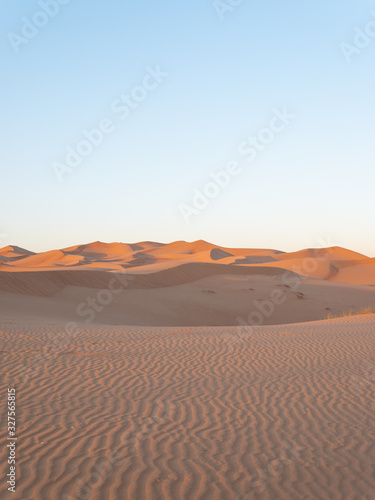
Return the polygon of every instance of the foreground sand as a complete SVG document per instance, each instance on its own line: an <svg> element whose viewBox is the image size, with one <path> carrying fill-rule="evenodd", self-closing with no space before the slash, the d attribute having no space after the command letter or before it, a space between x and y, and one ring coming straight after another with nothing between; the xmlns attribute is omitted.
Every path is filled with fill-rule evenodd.
<svg viewBox="0 0 375 500"><path fill-rule="evenodd" d="M374 397L375 369L375 314L302 324L256 327L251 331L234 327L148 328L89 325L71 336L66 334L64 325L0 323L0 377L3 397L8 386L16 386L18 419L18 488L16 494L8 494L5 488L6 461L4 417L1 424L0 471L0 497L26 500L121 499L147 500L156 499L188 500L201 499L245 500L252 499L371 499L375 498Z"/></svg>

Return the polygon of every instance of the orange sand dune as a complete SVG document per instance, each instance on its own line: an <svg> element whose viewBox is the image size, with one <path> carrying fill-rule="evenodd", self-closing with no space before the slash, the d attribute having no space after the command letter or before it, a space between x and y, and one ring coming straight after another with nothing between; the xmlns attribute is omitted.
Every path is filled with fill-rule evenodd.
<svg viewBox="0 0 375 500"><path fill-rule="evenodd" d="M364 259L369 258L364 255L341 247L335 246L335 247L307 249L295 252L285 253L279 254L277 258L279 260L299 259L310 258L318 258L322 259L326 258L332 260L346 260L350 261Z"/></svg>
<svg viewBox="0 0 375 500"><path fill-rule="evenodd" d="M66 248L62 251L65 253L85 256L86 257L92 259L104 260L117 258L125 256L132 253L139 249L139 246L135 245L119 243L114 243L108 244L100 242L93 243Z"/></svg>
<svg viewBox="0 0 375 500"><path fill-rule="evenodd" d="M109 324L170 326L179 325L234 325L251 320L257 324L276 324L324 319L329 314L339 314L375 305L375 259L338 247L322 249L310 249L289 253L264 249L237 249L220 247L199 239L195 242L178 241L170 244L147 242L129 244L97 242L36 254L14 247L7 247L0 250L3 262L0 266L0 298L3 304L5 317L9 320L21 318L25 321L32 317L36 321L70 318L78 322L91 317L89 312L77 316L77 309L93 297L110 293L109 303L95 312L93 322ZM110 289L111 283L122 292L102 292ZM119 275L128 281L125 285L117 279Z"/></svg>
<svg viewBox="0 0 375 500"><path fill-rule="evenodd" d="M375 276L372 267L369 263L372 259L367 259L351 261L330 259L312 258L294 258L287 260L283 260L280 262L274 262L267 264L271 268L280 268L296 272L301 275L324 280L339 281L355 284L375 284ZM337 279L345 267L350 267L352 270L352 277L347 281L344 279ZM367 269L366 281L363 280L363 272L359 269Z"/></svg>
<svg viewBox="0 0 375 500"><path fill-rule="evenodd" d="M321 249L309 249L288 253L267 249L239 249L220 247L201 240L193 242L177 241L169 244L146 242L129 244L97 242L36 254L14 247L6 247L0 250L0 270L7 271L65 268L120 271L125 268L133 268L136 273L154 273L161 270L192 262L209 263L219 263L229 265L276 267L314 278L359 284L375 285L375 278L373 260L361 254L339 247L333 247ZM345 267L351 270L344 271Z"/></svg>
<svg viewBox="0 0 375 500"><path fill-rule="evenodd" d="M375 258L364 260L359 262L354 265L350 265L344 268L340 269L337 275L333 277L333 281L348 283L357 283L367 285L374 285L375 281Z"/></svg>
<svg viewBox="0 0 375 500"><path fill-rule="evenodd" d="M6 262L9 261L16 260L30 255L34 255L34 252L32 252L17 246L7 246L0 249L0 259Z"/></svg>
<svg viewBox="0 0 375 500"><path fill-rule="evenodd" d="M53 250L55 251L50 251L25 257L12 263L12 266L16 267L20 267L24 269L43 268L47 267L62 266L74 266L84 261L84 257L80 255L66 255L63 251L57 250Z"/></svg>
<svg viewBox="0 0 375 500"><path fill-rule="evenodd" d="M338 247L334 247L322 249L308 249L297 252L285 253L276 250L262 249L239 249L220 247L204 241L200 240L191 243L182 241L167 244L151 242L144 242L131 244L115 243L108 244L97 242L37 254L15 247L6 247L0 250L0 257L3 262L1 269L7 271L16 270L53 269L57 267L72 268L80 267L95 270L120 270L124 268L136 268L136 272L154 272L185 263L191 262L233 264L250 266L267 265L297 272L305 276L315 277L319 279L345 281L346 275L349 283L358 284L375 284L371 259L361 254ZM349 273L340 271L346 267L354 268ZM364 265L370 275L364 278ZM357 281L355 268L360 265Z"/></svg>

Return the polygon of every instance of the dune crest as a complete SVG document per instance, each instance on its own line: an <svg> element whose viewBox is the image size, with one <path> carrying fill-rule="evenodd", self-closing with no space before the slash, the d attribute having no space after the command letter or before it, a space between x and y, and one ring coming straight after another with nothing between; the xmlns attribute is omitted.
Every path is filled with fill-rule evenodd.
<svg viewBox="0 0 375 500"><path fill-rule="evenodd" d="M14 271L52 270L56 268L113 271L136 267L136 272L153 273L168 268L193 262L210 263L219 262L223 264L245 266L265 266L292 271L302 275L323 280L354 284L375 285L375 269L374 260L362 254L340 247L308 249L287 253L276 250L264 249L225 248L202 240L192 242L180 241L166 244L154 242L143 242L128 244L95 242L37 254L11 245L0 250L0 259L3 263L0 269L7 272Z"/></svg>

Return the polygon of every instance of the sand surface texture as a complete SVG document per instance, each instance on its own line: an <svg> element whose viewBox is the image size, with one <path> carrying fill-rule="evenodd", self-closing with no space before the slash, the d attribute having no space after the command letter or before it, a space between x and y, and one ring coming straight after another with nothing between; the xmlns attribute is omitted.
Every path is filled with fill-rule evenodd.
<svg viewBox="0 0 375 500"><path fill-rule="evenodd" d="M77 499L171 499L175 500L216 499L240 500L255 499L373 499L375 491L374 402L375 367L375 314L285 326L260 326L249 330L232 327L155 328L99 326L91 325L68 337L63 326L1 323L1 387L17 387L18 439L17 447L19 472L17 493L8 495L1 483L1 497L26 500ZM0 479L6 474L6 452L3 444L0 449ZM6 423L2 418L0 443L4 443Z"/></svg>

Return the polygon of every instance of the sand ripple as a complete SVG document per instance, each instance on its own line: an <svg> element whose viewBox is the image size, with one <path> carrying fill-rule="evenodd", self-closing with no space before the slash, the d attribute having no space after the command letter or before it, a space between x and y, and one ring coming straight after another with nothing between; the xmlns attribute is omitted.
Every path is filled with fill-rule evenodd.
<svg viewBox="0 0 375 500"><path fill-rule="evenodd" d="M303 324L257 327L250 333L234 327L154 328L122 328L93 326L67 339L62 326L2 324L0 336L1 380L4 394L8 384L17 388L18 426L18 491L11 498L24 500L121 499L147 500L156 499L190 500L207 499L243 500L254 499L372 499L375 495L374 462L375 316L371 315ZM4 445L0 449L1 498L8 498L4 485L7 469ZM5 416L2 411L1 440L4 444Z"/></svg>

